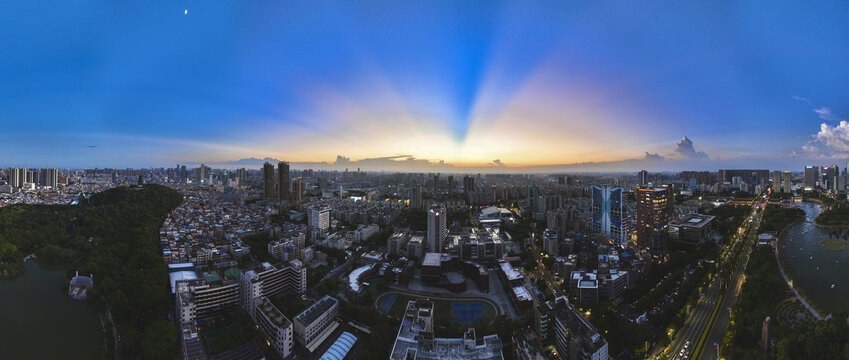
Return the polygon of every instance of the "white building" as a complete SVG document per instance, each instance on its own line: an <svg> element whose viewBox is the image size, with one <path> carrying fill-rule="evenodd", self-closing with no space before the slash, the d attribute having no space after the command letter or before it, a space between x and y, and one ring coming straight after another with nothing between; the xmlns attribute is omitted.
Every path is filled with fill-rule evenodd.
<svg viewBox="0 0 849 360"><path fill-rule="evenodd" d="M328 295L326 295L294 318L294 329L296 336L296 340L304 346L309 352L313 352L317 348L330 336L339 325L335 319L339 312L339 304L338 300Z"/></svg>
<svg viewBox="0 0 849 360"><path fill-rule="evenodd" d="M329 206L318 206L310 209L308 219L308 223L311 229L323 235L327 232L330 226L330 211L331 211Z"/></svg>
<svg viewBox="0 0 849 360"><path fill-rule="evenodd" d="M448 235L447 226L447 215L445 209L441 207L432 207L428 212L427 244L428 252L432 252L437 253L441 252L443 244Z"/></svg>
<svg viewBox="0 0 849 360"><path fill-rule="evenodd" d="M250 270L243 273L241 279L241 301L242 307L253 317L258 298L280 295L286 295L303 294L306 290L306 269L300 260L291 260L283 267L278 269L268 263L263 263L259 269L255 270Z"/></svg>
<svg viewBox="0 0 849 360"><path fill-rule="evenodd" d="M294 345L293 336L293 325L282 313L279 309L275 307L267 297L262 297L257 300L256 307L252 314L260 331L266 338L270 345L281 357L286 358L290 356Z"/></svg>

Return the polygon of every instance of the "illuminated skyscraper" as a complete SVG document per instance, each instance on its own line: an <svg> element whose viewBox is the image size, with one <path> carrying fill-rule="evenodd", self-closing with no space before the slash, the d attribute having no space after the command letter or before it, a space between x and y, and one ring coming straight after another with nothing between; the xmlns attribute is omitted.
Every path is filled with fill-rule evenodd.
<svg viewBox="0 0 849 360"><path fill-rule="evenodd" d="M816 186L817 173L818 167L814 166L806 166L804 172L804 191L813 191Z"/></svg>
<svg viewBox="0 0 849 360"><path fill-rule="evenodd" d="M627 245L627 231L623 227L624 214L625 214L623 197L624 189L620 188L612 188L606 185L601 187L597 186L592 186L592 226L593 232L604 235L621 245Z"/></svg>
<svg viewBox="0 0 849 360"><path fill-rule="evenodd" d="M671 219L674 202L674 196L671 192L671 188L667 186L659 187L637 188L636 200L637 222L637 243L640 248L649 248L654 255L662 256L666 254L667 250L666 246L668 241L668 224Z"/></svg>

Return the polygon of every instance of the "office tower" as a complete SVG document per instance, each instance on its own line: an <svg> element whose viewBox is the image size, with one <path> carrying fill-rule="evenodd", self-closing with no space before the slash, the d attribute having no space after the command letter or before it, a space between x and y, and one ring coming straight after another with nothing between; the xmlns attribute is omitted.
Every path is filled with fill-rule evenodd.
<svg viewBox="0 0 849 360"><path fill-rule="evenodd" d="M433 187L431 197L435 199L439 191L439 186L440 176L439 174L435 174L433 178Z"/></svg>
<svg viewBox="0 0 849 360"><path fill-rule="evenodd" d="M447 215L444 208L438 207L432 207L428 212L427 242L426 246L429 252L441 252L444 240L447 238Z"/></svg>
<svg viewBox="0 0 849 360"><path fill-rule="evenodd" d="M318 234L325 234L329 228L330 224L330 207L326 206L315 206L310 209L308 219L308 223L311 229L318 232Z"/></svg>
<svg viewBox="0 0 849 360"><path fill-rule="evenodd" d="M648 172L645 170L641 170L638 174L638 185L642 187L644 187L648 185Z"/></svg>
<svg viewBox="0 0 849 360"><path fill-rule="evenodd" d="M790 171L784 171L783 176L784 177L783 190L786 193L791 193L792 191L792 176Z"/></svg>
<svg viewBox="0 0 849 360"><path fill-rule="evenodd" d="M666 246L668 239L668 224L671 219L674 202L673 195L668 186L659 187L638 188L636 196L637 226L637 243L640 248L649 248L654 255L662 256L666 254Z"/></svg>
<svg viewBox="0 0 849 360"><path fill-rule="evenodd" d="M620 188L613 188L606 185L601 187L597 186L592 186L592 228L594 233L602 234L615 241L615 243L623 246L628 244L627 232L623 226L625 212L624 189Z"/></svg>
<svg viewBox="0 0 849 360"><path fill-rule="evenodd" d="M837 192L843 190L838 187L839 168L837 165L832 165L829 170L829 187L832 191Z"/></svg>
<svg viewBox="0 0 849 360"><path fill-rule="evenodd" d="M448 193L449 197L453 195L454 189L454 179L453 175L449 175L448 178Z"/></svg>
<svg viewBox="0 0 849 360"><path fill-rule="evenodd" d="M264 193L264 199L270 201L276 200L277 194L275 190L274 167L271 163L265 162L263 166Z"/></svg>
<svg viewBox="0 0 849 360"><path fill-rule="evenodd" d="M818 168L815 166L805 166L804 173L804 191L813 191L816 185L817 173Z"/></svg>
<svg viewBox="0 0 849 360"><path fill-rule="evenodd" d="M561 175L557 177L557 181L558 185L565 185L566 183L566 181L565 177Z"/></svg>
<svg viewBox="0 0 849 360"><path fill-rule="evenodd" d="M181 183L187 183L188 179L188 173L186 165L182 165L180 169L180 179Z"/></svg>
<svg viewBox="0 0 849 360"><path fill-rule="evenodd" d="M297 206L301 204L302 200L303 192L303 181L300 179L292 179L292 189L290 197L290 200L293 206Z"/></svg>
<svg viewBox="0 0 849 360"><path fill-rule="evenodd" d="M774 170L773 173L773 192L781 192L783 191L783 187L781 185L781 173L783 173L779 170Z"/></svg>
<svg viewBox="0 0 849 360"><path fill-rule="evenodd" d="M419 184L415 184L411 186L410 203L410 207L413 209L419 209L423 208L422 199L422 186Z"/></svg>
<svg viewBox="0 0 849 360"><path fill-rule="evenodd" d="M281 202L289 201L290 181L289 168L289 164L282 161L278 163L277 185L278 191L278 201Z"/></svg>

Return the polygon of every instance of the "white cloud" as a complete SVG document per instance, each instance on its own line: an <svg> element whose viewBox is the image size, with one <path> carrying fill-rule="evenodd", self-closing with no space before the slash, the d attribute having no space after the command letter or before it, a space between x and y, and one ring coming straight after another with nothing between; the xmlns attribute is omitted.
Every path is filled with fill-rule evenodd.
<svg viewBox="0 0 849 360"><path fill-rule="evenodd" d="M696 151L693 145L693 143L688 137L684 136L682 140L676 144L676 149L675 147L674 153L676 157L688 159L709 159L708 155L702 151Z"/></svg>
<svg viewBox="0 0 849 360"><path fill-rule="evenodd" d="M817 158L844 158L849 157L849 122L845 121L839 121L839 124L832 126L826 123L820 124L820 131L812 136L814 140L811 140L802 146L802 151L810 157Z"/></svg>
<svg viewBox="0 0 849 360"><path fill-rule="evenodd" d="M831 121L835 122L840 121L846 120L834 114L830 108L826 107L821 107L812 110L816 113L820 119L827 121Z"/></svg>
<svg viewBox="0 0 849 360"><path fill-rule="evenodd" d="M664 160L664 157L662 156L657 153L653 153L645 152L645 155L644 160L651 161L659 161Z"/></svg>

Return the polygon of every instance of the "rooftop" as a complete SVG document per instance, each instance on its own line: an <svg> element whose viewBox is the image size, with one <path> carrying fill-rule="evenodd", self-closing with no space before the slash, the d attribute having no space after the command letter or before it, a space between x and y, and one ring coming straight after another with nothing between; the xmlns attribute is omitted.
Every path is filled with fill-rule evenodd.
<svg viewBox="0 0 849 360"><path fill-rule="evenodd" d="M287 327L291 326L291 323L279 309L274 306L268 298L264 297L259 299L257 306L276 326L283 327Z"/></svg>
<svg viewBox="0 0 849 360"><path fill-rule="evenodd" d="M715 216L699 214L695 213L691 213L683 216L678 219L671 222L672 225L686 227L697 228L701 228L705 226L711 222L715 217Z"/></svg>
<svg viewBox="0 0 849 360"><path fill-rule="evenodd" d="M318 300L318 301L295 317L295 321L299 322L306 327L311 324L334 305L338 304L338 300L326 294L324 297Z"/></svg>
<svg viewBox="0 0 849 360"><path fill-rule="evenodd" d="M357 341L357 337L352 334L348 332L343 332L330 347L321 357L320 360L343 360L347 354L353 346L353 344Z"/></svg>
<svg viewBox="0 0 849 360"><path fill-rule="evenodd" d="M505 261L500 261L499 265L504 273L510 281L515 280L522 279L523 277L519 270L515 269L509 262Z"/></svg>

